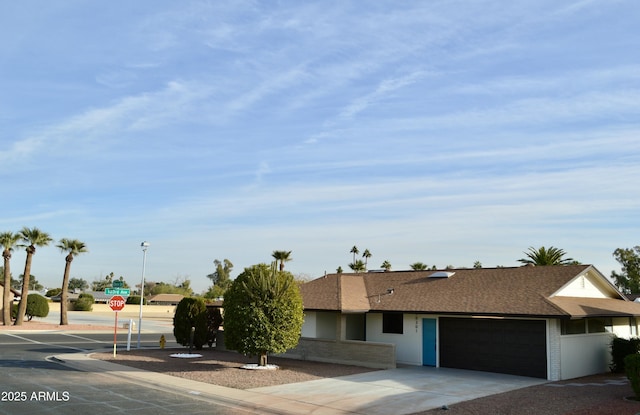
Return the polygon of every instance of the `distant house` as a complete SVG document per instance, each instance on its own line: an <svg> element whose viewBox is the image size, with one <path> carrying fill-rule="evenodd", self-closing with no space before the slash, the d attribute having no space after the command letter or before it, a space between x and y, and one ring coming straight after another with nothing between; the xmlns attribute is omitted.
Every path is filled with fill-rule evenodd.
<svg viewBox="0 0 640 415"><path fill-rule="evenodd" d="M153 305L151 304L160 305L176 305L185 297L180 294L158 294L148 299L148 304Z"/></svg>
<svg viewBox="0 0 640 415"><path fill-rule="evenodd" d="M110 295L106 295L104 291L84 291L82 292L69 292L67 297L69 302L75 302L79 297L82 293L93 295L95 303L102 303L106 304L112 296ZM60 302L61 298L61 293L51 297L51 302Z"/></svg>
<svg viewBox="0 0 640 415"><path fill-rule="evenodd" d="M392 353L396 363L477 370L559 380L606 372L610 361L609 345L613 336L628 338L638 335L639 303L630 301L605 277L591 265L572 265L506 268L450 269L439 271L412 271L330 274L301 285L306 320L302 330L304 350L297 352L311 359L331 361L331 356L322 354L329 346L334 347L332 355L340 355L343 362L350 360L349 354L340 354L340 349L360 343L360 354L371 353L374 358L379 351L366 349L367 344L389 346L384 353Z"/></svg>

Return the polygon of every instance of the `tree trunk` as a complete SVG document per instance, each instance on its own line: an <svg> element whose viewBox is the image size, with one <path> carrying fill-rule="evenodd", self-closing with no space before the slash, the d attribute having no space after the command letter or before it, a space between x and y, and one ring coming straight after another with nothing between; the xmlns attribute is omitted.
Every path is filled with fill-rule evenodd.
<svg viewBox="0 0 640 415"><path fill-rule="evenodd" d="M67 315L68 307L68 286L70 274L70 268L73 257L71 253L66 256L66 262L63 279L61 295L60 306L60 325L68 325L68 319Z"/></svg>
<svg viewBox="0 0 640 415"><path fill-rule="evenodd" d="M267 366L267 360L268 362L267 356L267 352L262 352L260 356L259 366Z"/></svg>
<svg viewBox="0 0 640 415"><path fill-rule="evenodd" d="M11 289L10 261L11 255L10 251L6 250L3 252L4 262L4 276L3 305L3 325L11 325L11 307L12 305L10 301Z"/></svg>
<svg viewBox="0 0 640 415"><path fill-rule="evenodd" d="M26 248L27 253L23 278L23 283L21 293L21 297L20 302L18 308L18 313L14 325L22 325L26 313L26 309L28 293L29 289L30 271L31 267L32 257L35 252L35 247L32 245Z"/></svg>

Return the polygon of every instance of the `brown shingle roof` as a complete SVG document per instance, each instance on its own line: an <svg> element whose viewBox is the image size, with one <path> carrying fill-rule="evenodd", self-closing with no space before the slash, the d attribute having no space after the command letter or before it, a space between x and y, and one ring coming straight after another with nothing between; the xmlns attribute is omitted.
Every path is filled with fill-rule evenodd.
<svg viewBox="0 0 640 415"><path fill-rule="evenodd" d="M640 304L632 301L625 301L603 298L594 298L562 297L558 296L550 299L550 302L556 305L563 310L570 314L572 318L590 317L635 316L639 315Z"/></svg>
<svg viewBox="0 0 640 415"><path fill-rule="evenodd" d="M183 295L179 294L168 294L164 293L162 294L158 294L150 298L149 297L149 302L172 302L177 303L181 301L184 297Z"/></svg>
<svg viewBox="0 0 640 415"><path fill-rule="evenodd" d="M364 281L364 274L332 274L306 283L301 286L305 309L330 310L338 310L348 312L360 312L369 310L369 302L367 297L367 293Z"/></svg>
<svg viewBox="0 0 640 415"><path fill-rule="evenodd" d="M435 271L409 271L348 274L331 274L302 285L301 289L305 308L309 310L372 311L395 311L442 314L464 314L512 316L568 317L574 315L580 302L550 301L553 295L575 278L587 272L601 274L590 265L464 269L446 270L455 273L449 278L429 278ZM623 309L640 315L640 304L633 304L619 295L619 299L604 300L602 305L615 313ZM362 295L368 298L368 309L363 306ZM365 292L358 288L359 280L364 282ZM394 294L387 294L392 288Z"/></svg>

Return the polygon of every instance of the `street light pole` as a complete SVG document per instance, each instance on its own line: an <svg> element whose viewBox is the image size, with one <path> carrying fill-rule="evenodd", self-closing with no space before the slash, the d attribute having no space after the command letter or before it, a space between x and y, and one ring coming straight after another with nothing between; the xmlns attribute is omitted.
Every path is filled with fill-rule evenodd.
<svg viewBox="0 0 640 415"><path fill-rule="evenodd" d="M140 349L141 335L142 315L143 311L144 293L145 268L146 262L146 253L149 246L148 242L145 241L141 243L141 247L143 252L143 256L142 275L140 289L140 303L139 314L138 331L137 348Z"/></svg>

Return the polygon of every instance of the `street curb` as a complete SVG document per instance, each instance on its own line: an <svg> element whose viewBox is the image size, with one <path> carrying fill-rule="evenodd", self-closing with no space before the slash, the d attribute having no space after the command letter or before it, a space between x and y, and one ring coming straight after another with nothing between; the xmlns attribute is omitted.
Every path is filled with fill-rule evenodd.
<svg viewBox="0 0 640 415"><path fill-rule="evenodd" d="M50 356L51 360L76 370L95 373L106 376L127 380L159 390L175 393L181 393L192 398L231 407L246 409L260 413L283 415L311 414L318 415L341 415L354 414L358 412L346 411L333 407L322 406L263 393L225 387L167 375L91 358L88 353L75 353L62 356ZM91 353L109 352L110 349L92 351Z"/></svg>

